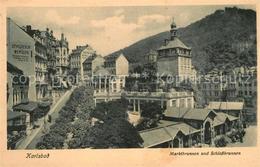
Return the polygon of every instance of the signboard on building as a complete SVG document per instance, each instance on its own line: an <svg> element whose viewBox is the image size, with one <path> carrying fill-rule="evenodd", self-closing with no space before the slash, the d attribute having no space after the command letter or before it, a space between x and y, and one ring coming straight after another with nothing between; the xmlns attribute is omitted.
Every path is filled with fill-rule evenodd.
<svg viewBox="0 0 260 167"><path fill-rule="evenodd" d="M28 62L32 56L32 49L33 49L31 45L23 43L12 43L11 46L11 54L14 59L20 62Z"/></svg>

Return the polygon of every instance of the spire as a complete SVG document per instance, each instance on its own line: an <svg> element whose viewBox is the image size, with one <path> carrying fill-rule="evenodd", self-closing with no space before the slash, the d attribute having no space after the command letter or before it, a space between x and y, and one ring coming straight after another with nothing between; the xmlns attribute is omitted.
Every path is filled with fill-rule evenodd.
<svg viewBox="0 0 260 167"><path fill-rule="evenodd" d="M175 40L174 39L177 35L177 28L176 24L174 20L174 16L172 19L172 22L170 26L171 28L170 32L171 34L171 40Z"/></svg>

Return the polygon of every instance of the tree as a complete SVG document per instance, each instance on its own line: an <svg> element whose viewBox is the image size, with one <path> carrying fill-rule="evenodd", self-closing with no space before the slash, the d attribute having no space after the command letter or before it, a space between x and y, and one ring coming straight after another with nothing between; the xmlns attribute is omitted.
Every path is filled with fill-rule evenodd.
<svg viewBox="0 0 260 167"><path fill-rule="evenodd" d="M91 116L99 119L103 121L120 118L125 119L126 117L127 105L128 107L127 101L124 99L120 99L120 100L105 102L104 102L97 104L96 108L91 112Z"/></svg>
<svg viewBox="0 0 260 167"><path fill-rule="evenodd" d="M160 104L159 104L155 102L145 102L145 103L141 105L141 109L142 109L141 115L142 117L146 117L152 119L159 119L163 112L163 108L161 108Z"/></svg>
<svg viewBox="0 0 260 167"><path fill-rule="evenodd" d="M128 122L127 120L118 118L120 119L110 119L103 123L99 123L92 127L87 135L84 140L85 147L96 148L136 148L140 147L143 142L143 141L139 134L133 125Z"/></svg>

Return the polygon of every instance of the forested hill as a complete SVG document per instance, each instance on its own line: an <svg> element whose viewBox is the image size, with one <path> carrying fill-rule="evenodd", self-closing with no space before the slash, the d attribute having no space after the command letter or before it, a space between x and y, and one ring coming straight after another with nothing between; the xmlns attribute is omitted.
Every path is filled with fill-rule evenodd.
<svg viewBox="0 0 260 167"><path fill-rule="evenodd" d="M179 38L188 46L192 47L193 65L200 71L207 71L213 69L214 67L219 68L226 68L230 69L237 66L252 66L256 65L256 12L253 10L241 9L234 7L232 8L225 8L225 10L218 10L202 19L183 28L179 28L178 34ZM122 51L127 57L130 63L137 62L143 62L144 55L151 49L155 50L161 46L166 38L169 38L169 30L141 40L125 48L111 54L117 54Z"/></svg>

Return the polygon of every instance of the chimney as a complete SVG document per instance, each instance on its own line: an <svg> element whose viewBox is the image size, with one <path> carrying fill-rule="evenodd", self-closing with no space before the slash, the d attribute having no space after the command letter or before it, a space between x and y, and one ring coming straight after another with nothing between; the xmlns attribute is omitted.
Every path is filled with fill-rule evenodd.
<svg viewBox="0 0 260 167"><path fill-rule="evenodd" d="M61 40L64 40L64 35L65 34L61 33Z"/></svg>
<svg viewBox="0 0 260 167"><path fill-rule="evenodd" d="M46 31L49 32L49 28L47 26Z"/></svg>
<svg viewBox="0 0 260 167"><path fill-rule="evenodd" d="M50 34L53 35L53 30L52 31L51 29Z"/></svg>

